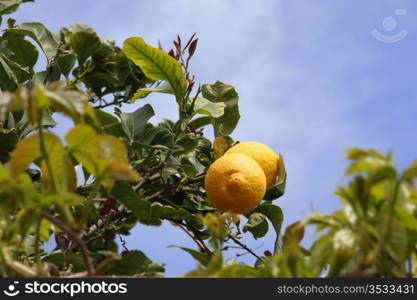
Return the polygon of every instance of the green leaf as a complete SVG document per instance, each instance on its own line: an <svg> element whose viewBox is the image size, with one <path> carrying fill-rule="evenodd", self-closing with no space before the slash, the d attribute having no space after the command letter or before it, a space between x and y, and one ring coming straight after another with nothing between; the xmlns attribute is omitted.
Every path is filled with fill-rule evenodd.
<svg viewBox="0 0 417 300"><path fill-rule="evenodd" d="M416 159L406 168L403 174L403 177L407 180L411 182L417 177L417 159Z"/></svg>
<svg viewBox="0 0 417 300"><path fill-rule="evenodd" d="M400 207L397 207L395 208L398 219L403 225L404 227L417 231L417 217L414 216L404 208Z"/></svg>
<svg viewBox="0 0 417 300"><path fill-rule="evenodd" d="M173 246L168 246L174 248L178 248L188 253L198 262L203 266L207 267L210 261L211 257L212 256L208 253L204 253L197 251L193 249L183 247Z"/></svg>
<svg viewBox="0 0 417 300"><path fill-rule="evenodd" d="M146 145L152 145L156 147L160 147L162 146L167 148L167 150L173 147L173 134L171 130L163 126L159 125L154 127L146 129L141 138L141 139L140 143Z"/></svg>
<svg viewBox="0 0 417 300"><path fill-rule="evenodd" d="M17 144L19 140L19 138L16 132L16 128L13 128L13 129L5 131L0 131L0 162L4 163L9 160L10 154L10 152L14 149Z"/></svg>
<svg viewBox="0 0 417 300"><path fill-rule="evenodd" d="M95 109L95 114L97 121L98 122L94 122L94 120L88 119L87 118L87 123L95 128L100 132L106 133L117 137L124 137L126 136L123 130L121 123L116 117L111 114L99 109Z"/></svg>
<svg viewBox="0 0 417 300"><path fill-rule="evenodd" d="M266 203L260 205L253 211L261 213L267 217L273 226L276 233L278 234L280 233L283 220L283 214L281 208L278 206Z"/></svg>
<svg viewBox="0 0 417 300"><path fill-rule="evenodd" d="M258 212L266 216L271 223L275 231L276 235L276 237L274 247L274 253L278 252L280 250L281 246L281 229L284 217L281 208L271 204L266 203L259 205L254 211L254 212Z"/></svg>
<svg viewBox="0 0 417 300"><path fill-rule="evenodd" d="M76 56L72 54L64 54L66 55L61 55L57 58L57 62L60 72L66 76L68 76L75 63L76 59Z"/></svg>
<svg viewBox="0 0 417 300"><path fill-rule="evenodd" d="M218 118L224 115L225 106L226 106L224 102L213 102L203 97L197 97L195 103L194 110L196 113L203 114L210 116L213 118Z"/></svg>
<svg viewBox="0 0 417 300"><path fill-rule="evenodd" d="M191 152L181 158L181 163L180 167L188 176L193 177L204 172L206 168L204 165L202 165L196 157L196 153L195 152Z"/></svg>
<svg viewBox="0 0 417 300"><path fill-rule="evenodd" d="M83 65L87 58L91 56L100 49L101 45L101 41L95 32L87 31L77 31L79 32L72 33L69 38L69 42L70 46L74 52L77 56L79 65Z"/></svg>
<svg viewBox="0 0 417 300"><path fill-rule="evenodd" d="M29 67L26 67L22 66L18 63L12 60L8 57L3 54L0 54L0 55L2 58L10 68L16 78L18 84L19 84L25 81L29 78L30 73L29 71Z"/></svg>
<svg viewBox="0 0 417 300"><path fill-rule="evenodd" d="M15 90L19 82L16 76L4 58L3 55L0 55L0 86L2 90L7 90L11 91Z"/></svg>
<svg viewBox="0 0 417 300"><path fill-rule="evenodd" d="M272 201L279 198L284 195L286 186L287 175L283 157L280 153L278 163L278 178L276 183L271 187L267 190L264 196L264 200L268 201Z"/></svg>
<svg viewBox="0 0 417 300"><path fill-rule="evenodd" d="M226 266L219 271L215 274L215 277L222 278L255 278L259 277L259 274L257 269L241 263L237 264L235 264L228 266Z"/></svg>
<svg viewBox="0 0 417 300"><path fill-rule="evenodd" d="M165 205L163 205L157 202L156 202L151 205L152 211L151 210L152 217L157 218L171 220L176 220L178 221L185 220L191 223L192 224L196 225L200 224L200 219L196 216L181 208L175 208L171 206Z"/></svg>
<svg viewBox="0 0 417 300"><path fill-rule="evenodd" d="M247 232L247 231L251 232L254 238L256 239L265 236L268 231L268 224L265 217L262 213L257 213L255 212L250 215L247 222L243 227L243 232Z"/></svg>
<svg viewBox="0 0 417 300"><path fill-rule="evenodd" d="M16 36L10 38L6 40L6 44L7 48L11 50L14 54L9 58L22 66L26 66L32 68L36 63L39 55L38 51L34 45L30 42L26 40L21 36Z"/></svg>
<svg viewBox="0 0 417 300"><path fill-rule="evenodd" d="M190 124L192 128L197 129L205 126L210 124L211 122L211 118L207 116L202 116L204 117L199 117L191 121Z"/></svg>
<svg viewBox="0 0 417 300"><path fill-rule="evenodd" d="M159 49L149 45L140 37L132 37L125 40L123 46L123 51L128 58L132 60L135 64L141 68L145 76L153 80L164 80L168 82L174 91L178 102L183 99L187 86L187 81L181 67L180 63L170 56Z"/></svg>
<svg viewBox="0 0 417 300"><path fill-rule="evenodd" d="M19 6L21 4L27 2L34 2L34 0L10 0L6 1L1 1L0 4L0 20L2 15L10 14L15 12Z"/></svg>
<svg viewBox="0 0 417 300"><path fill-rule="evenodd" d="M111 192L112 195L129 209L133 212L133 213L138 219L138 221L147 225L154 225L158 226L161 225L161 221L151 217L151 204L147 201L142 198L133 190L131 186L125 183L120 182L115 185Z"/></svg>
<svg viewBox="0 0 417 300"><path fill-rule="evenodd" d="M77 125L70 130L66 136L66 140L68 145L69 150L72 154L83 166L86 170L97 178L101 179L101 184L106 187L111 188L116 180L131 181L135 183L143 179L130 167L127 155L127 151L123 143L115 137L108 135L101 135L96 133L93 128L87 125Z"/></svg>
<svg viewBox="0 0 417 300"><path fill-rule="evenodd" d="M73 273L74 272L81 272L85 270L84 266L84 262L81 256L81 255L74 253L69 252L64 255L63 253L59 252L55 252L49 255L48 255L41 260L45 262L53 264L61 269L64 269L70 267Z"/></svg>
<svg viewBox="0 0 417 300"><path fill-rule="evenodd" d="M48 62L51 62L57 53L58 44L51 32L42 24L35 22L30 23L23 23L16 27L6 29L5 34L6 37L14 35L23 35L31 37L40 47L44 53L48 60Z"/></svg>
<svg viewBox="0 0 417 300"><path fill-rule="evenodd" d="M239 110L238 105L238 95L233 87L224 83L218 81L213 85L206 84L202 86L202 93L203 97L211 101L217 103L222 102L226 105L224 109L224 114L220 117L212 119L212 123L214 128L215 136L227 136L231 134L237 125L240 118Z"/></svg>
<svg viewBox="0 0 417 300"><path fill-rule="evenodd" d="M21 238L25 238L28 232L31 227L35 222L39 216L38 215L37 207L35 206L31 206L24 208L20 209L16 215L16 220L15 220L19 234L23 237Z"/></svg>
<svg viewBox="0 0 417 300"><path fill-rule="evenodd" d="M122 127L125 133L131 141L139 141L142 134L143 134L146 125L149 119L154 115L154 111L151 105L147 104L132 113L125 113L121 114L121 119Z"/></svg>
<svg viewBox="0 0 417 300"><path fill-rule="evenodd" d="M131 103L133 103L138 99L147 97L150 93L156 92L159 93L174 94L174 91L168 82L164 81L155 87L141 88L138 89L131 99Z"/></svg>
<svg viewBox="0 0 417 300"><path fill-rule="evenodd" d="M140 274L143 276L161 276L164 271L163 265L159 264L154 264L143 252L136 250L126 252L122 252L121 259L116 261L106 272L107 274L118 275L131 275Z"/></svg>
<svg viewBox="0 0 417 300"><path fill-rule="evenodd" d="M175 153L176 157L178 155L186 154L192 151L196 148L198 144L198 140L196 139L195 135L191 134L185 134L177 141L177 145L179 145L182 149L183 150L176 151Z"/></svg>
<svg viewBox="0 0 417 300"><path fill-rule="evenodd" d="M24 139L20 140L15 149L11 154L10 164L11 170L13 174L18 175L24 172L28 168L30 164L36 160L41 157L40 139L38 134L34 134ZM51 133L45 131L44 136L46 151L48 153L54 149L63 148L61 143L58 137Z"/></svg>
<svg viewBox="0 0 417 300"><path fill-rule="evenodd" d="M199 224L200 222L199 218L190 213L184 209L180 208L176 208L166 205L161 204L156 202L151 204L150 202L144 199L135 192L130 185L123 183L117 183L112 190L111 194L129 208L138 219L138 221L147 225L154 225L158 226L162 223L160 219L175 220L185 220L193 224Z"/></svg>

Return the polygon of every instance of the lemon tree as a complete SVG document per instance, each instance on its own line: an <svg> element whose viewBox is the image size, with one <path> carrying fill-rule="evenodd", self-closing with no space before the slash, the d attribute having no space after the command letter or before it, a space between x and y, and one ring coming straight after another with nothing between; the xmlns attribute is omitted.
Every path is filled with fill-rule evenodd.
<svg viewBox="0 0 417 300"><path fill-rule="evenodd" d="M75 24L53 33L39 22L18 23L8 16L29 0L0 1L1 32L0 46L0 277L130 276L155 277L164 276L164 266L172 261L153 262L139 249L133 249L123 239L136 226L160 226L164 221L182 230L196 245L192 248L175 245L196 261L197 267L182 276L215 277L283 277L348 276L417 277L417 218L416 161L402 172L396 169L391 155L384 155L375 150L352 149L348 151L348 183L336 190L343 208L327 215L316 212L281 231L284 215L277 200L285 194L287 175L282 154L259 142L240 141L233 133L240 119L239 95L234 87L224 82L202 83L188 70L199 44L196 35L186 38L178 36L169 48L155 47L139 36L127 37L121 45L101 38L91 27ZM178 119L155 122L153 104L139 105L151 93L170 94L178 109ZM270 231L276 242L263 252L249 247L241 241L244 234L259 240ZM244 264L240 258L228 260L234 248L253 257L253 264ZM72 128L58 136L55 128L62 119L61 115L72 120ZM317 235L310 245L302 242L307 227L315 227ZM138 110L126 114L121 107L136 102ZM43 246L52 240L56 249L49 250ZM213 130L214 141L206 137L206 130Z"/></svg>

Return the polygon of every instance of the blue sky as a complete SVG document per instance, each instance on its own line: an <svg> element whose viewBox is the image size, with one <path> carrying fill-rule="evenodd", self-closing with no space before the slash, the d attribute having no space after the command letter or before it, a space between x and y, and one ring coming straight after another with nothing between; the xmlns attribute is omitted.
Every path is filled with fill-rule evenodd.
<svg viewBox="0 0 417 300"><path fill-rule="evenodd" d="M60 27L82 22L94 28L102 38L113 39L120 45L126 37L141 36L149 43L155 45L159 39L166 48L178 33L185 37L197 31L200 44L192 63L192 70L202 84L220 80L234 85L240 95L241 120L232 137L237 140L263 142L284 155L288 172L287 194L276 202L284 211L286 225L302 218L313 209L326 213L339 208L339 202L333 194L335 188L346 180L343 174L346 164L343 160L346 148L355 146L365 148L374 147L382 151L393 150L397 164L402 168L417 157L417 141L415 133L417 106L417 62L416 58L417 40L417 2L410 0L372 0L362 1L340 0L294 0L290 1L266 0L255 1L245 0L155 0L151 1L117 0L75 0L69 1L37 0L35 4L27 3L13 16L18 22L33 21L43 22L51 31L57 32ZM138 225L126 240L129 248L142 250L153 260L167 263L167 275L172 276L180 274L195 267L193 260L179 250L165 247L171 245L195 247L186 235L173 226L149 227ZM176 118L177 112L173 99L165 95L150 96L146 101L124 106L124 111L132 111L146 103L152 104L159 118ZM392 36L406 29L407 37L395 43L385 43L375 39L371 32L374 28L383 34ZM245 241L260 252L272 248L274 237L272 233L258 242L248 236ZM397 27L390 31L381 23L388 17L395 18ZM394 9L406 9L408 14L396 15ZM248 255L241 260L253 262ZM232 252L225 257L234 258Z"/></svg>

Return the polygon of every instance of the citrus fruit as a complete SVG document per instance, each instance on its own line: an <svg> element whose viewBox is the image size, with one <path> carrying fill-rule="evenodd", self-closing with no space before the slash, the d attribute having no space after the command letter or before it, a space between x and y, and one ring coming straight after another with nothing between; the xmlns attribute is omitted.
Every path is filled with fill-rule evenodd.
<svg viewBox="0 0 417 300"><path fill-rule="evenodd" d="M243 142L237 144L229 149L225 154L226 155L234 153L238 153L246 155L253 159L257 162L264 172L266 177L267 189L275 184L278 173L278 164L279 158L274 152L271 148L264 144L256 142Z"/></svg>
<svg viewBox="0 0 417 300"><path fill-rule="evenodd" d="M254 209L263 198L266 190L266 180L264 172L256 161L249 157L238 153L225 155L216 160L209 168L205 177L205 188L210 202L217 208L222 211L240 214L244 214L249 212Z"/></svg>

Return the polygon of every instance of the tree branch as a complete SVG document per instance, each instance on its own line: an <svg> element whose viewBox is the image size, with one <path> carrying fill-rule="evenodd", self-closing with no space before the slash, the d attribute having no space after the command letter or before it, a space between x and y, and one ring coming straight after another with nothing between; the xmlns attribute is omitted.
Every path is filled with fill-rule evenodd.
<svg viewBox="0 0 417 300"><path fill-rule="evenodd" d="M231 239L237 244L259 260L262 261L264 261L264 259L256 254L256 253L252 251L249 247L242 243L236 238L233 235L229 234L229 238Z"/></svg>
<svg viewBox="0 0 417 300"><path fill-rule="evenodd" d="M75 232L60 221L48 213L46 212L42 212L42 217L46 219L54 225L63 231L67 233L70 238L79 246L80 250L88 276L94 276L96 272L95 271L88 249L79 234Z"/></svg>
<svg viewBox="0 0 417 300"><path fill-rule="evenodd" d="M171 221L173 222L179 227L188 235L192 238L199 248L201 252L207 253L209 254L213 253L210 250L202 240L193 230L189 229L186 225L181 222L177 221Z"/></svg>

